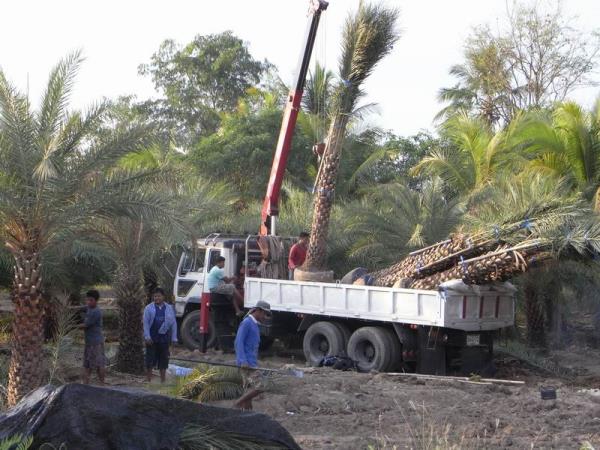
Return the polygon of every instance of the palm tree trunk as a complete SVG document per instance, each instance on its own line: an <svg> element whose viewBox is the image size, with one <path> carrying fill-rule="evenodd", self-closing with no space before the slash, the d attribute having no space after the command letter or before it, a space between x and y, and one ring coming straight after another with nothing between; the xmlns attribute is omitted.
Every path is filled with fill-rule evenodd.
<svg viewBox="0 0 600 450"><path fill-rule="evenodd" d="M533 347L546 347L545 317L543 305L537 296L538 287L533 279L534 274L528 274L523 291L525 300L525 310L527 330L527 340L529 345Z"/></svg>
<svg viewBox="0 0 600 450"><path fill-rule="evenodd" d="M13 406L25 395L39 386L42 378L44 363L42 356L44 337L43 321L44 317L44 301L39 291L41 280L39 273L40 266L38 252L19 249L14 251L15 263L15 273L12 296L15 307L11 343L11 357L8 378L8 405Z"/></svg>
<svg viewBox="0 0 600 450"><path fill-rule="evenodd" d="M115 289L119 313L119 345L117 355L117 369L123 372L137 374L142 373L144 369L144 352L143 335L142 314L145 301L145 295L142 271L138 267L132 268L120 265L118 272Z"/></svg>
<svg viewBox="0 0 600 450"><path fill-rule="evenodd" d="M348 114L338 113L331 124L320 170L316 185L315 203L309 243L306 260L303 267L306 271L318 271L326 268L328 230L333 203L343 141L348 119Z"/></svg>

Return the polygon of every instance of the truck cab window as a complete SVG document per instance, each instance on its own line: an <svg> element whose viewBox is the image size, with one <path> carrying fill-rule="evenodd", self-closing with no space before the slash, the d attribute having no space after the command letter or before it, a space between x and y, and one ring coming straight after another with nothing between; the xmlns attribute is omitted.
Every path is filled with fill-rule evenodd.
<svg viewBox="0 0 600 450"><path fill-rule="evenodd" d="M189 272L202 272L204 267L204 261L206 253L206 249L196 249L194 250L188 250L184 253L183 260L180 270L181 277Z"/></svg>
<svg viewBox="0 0 600 450"><path fill-rule="evenodd" d="M222 251L213 249L213 250L210 251L210 257L208 270L209 270L214 266L216 265L216 260L221 254L221 252Z"/></svg>

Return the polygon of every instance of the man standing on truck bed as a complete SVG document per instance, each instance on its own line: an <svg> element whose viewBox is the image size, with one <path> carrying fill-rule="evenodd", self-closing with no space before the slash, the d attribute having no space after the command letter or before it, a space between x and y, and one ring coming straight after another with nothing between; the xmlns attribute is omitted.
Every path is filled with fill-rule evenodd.
<svg viewBox="0 0 600 450"><path fill-rule="evenodd" d="M299 235L298 242L293 245L290 250L288 261L289 276L289 280L294 280L294 273L295 269L301 266L304 262L306 257L309 239L310 235L306 232L301 232Z"/></svg>
<svg viewBox="0 0 600 450"><path fill-rule="evenodd" d="M271 313L270 304L262 300L257 302L255 306L241 323L237 332L235 342L236 363L241 369L245 392L235 404L236 407L246 410L252 410L252 399L266 391L268 386L268 381L262 371L256 369L258 366L258 353L260 341L260 336L259 323L264 322Z"/></svg>
<svg viewBox="0 0 600 450"><path fill-rule="evenodd" d="M226 260L223 256L219 256L216 260L216 264L210 270L207 276L207 285L209 292L233 297L233 305L237 316L240 316L244 314L241 308L243 304L243 296L235 287L232 283L235 278L225 277L224 266Z"/></svg>

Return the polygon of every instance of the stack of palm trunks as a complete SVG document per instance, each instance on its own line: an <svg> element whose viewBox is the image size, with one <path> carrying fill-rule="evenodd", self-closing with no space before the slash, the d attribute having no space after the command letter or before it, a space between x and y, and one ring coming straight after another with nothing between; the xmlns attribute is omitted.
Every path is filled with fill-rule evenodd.
<svg viewBox="0 0 600 450"><path fill-rule="evenodd" d="M419 289L437 289L440 284L449 280L460 279L467 284L485 284L497 281L504 281L537 265L552 258L550 243L525 237L521 242L509 244L498 236L498 232L493 232L471 235L458 233L445 240L411 253L404 259L393 265L370 274L377 286L397 287ZM508 232L517 231L522 227L508 228Z"/></svg>

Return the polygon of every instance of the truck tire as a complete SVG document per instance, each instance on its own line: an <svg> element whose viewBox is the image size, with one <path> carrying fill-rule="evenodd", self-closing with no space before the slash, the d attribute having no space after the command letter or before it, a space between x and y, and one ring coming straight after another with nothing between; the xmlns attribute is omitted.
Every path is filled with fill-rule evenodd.
<svg viewBox="0 0 600 450"><path fill-rule="evenodd" d="M342 334L343 338L343 351L344 355L347 355L347 347L351 334L352 334L349 328L344 323L340 322L334 322L334 323L338 328Z"/></svg>
<svg viewBox="0 0 600 450"><path fill-rule="evenodd" d="M303 349L306 360L313 367L317 367L325 356L340 355L345 351L344 335L340 328L335 323L322 321L313 324L308 328L304 336L303 343Z"/></svg>
<svg viewBox="0 0 600 450"><path fill-rule="evenodd" d="M190 350L200 349L200 341L199 324L201 312L199 309L189 312L184 318L181 325L181 336L184 346ZM214 347L217 339L215 327L213 321L209 319L209 330L207 348Z"/></svg>
<svg viewBox="0 0 600 450"><path fill-rule="evenodd" d="M395 333L391 330L386 328L384 330L388 338L390 347L390 361L386 371L392 372L400 369L402 365L402 345L399 340Z"/></svg>
<svg viewBox="0 0 600 450"><path fill-rule="evenodd" d="M359 371L364 372L377 371L382 372L387 370L393 357L391 341L386 329L379 327L361 327L352 334L348 343L348 356L356 362Z"/></svg>

